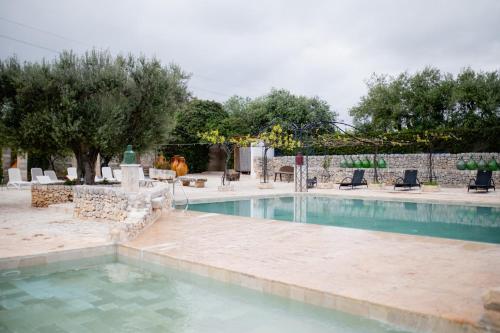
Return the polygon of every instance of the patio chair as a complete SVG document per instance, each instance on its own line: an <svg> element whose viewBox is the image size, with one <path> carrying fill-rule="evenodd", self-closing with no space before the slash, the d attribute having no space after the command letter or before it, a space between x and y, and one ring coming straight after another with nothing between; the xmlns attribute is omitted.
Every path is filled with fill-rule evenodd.
<svg viewBox="0 0 500 333"><path fill-rule="evenodd" d="M411 189L414 187L419 187L420 189L421 185L419 179L417 178L418 170L405 170L403 179L400 177L396 179L394 186L394 189L399 188L407 188Z"/></svg>
<svg viewBox="0 0 500 333"><path fill-rule="evenodd" d="M38 183L37 176L43 176L43 172L41 168L31 168L30 172L31 174L31 182L33 183Z"/></svg>
<svg viewBox="0 0 500 333"><path fill-rule="evenodd" d="M37 176L37 182L42 185L57 184L59 183L57 182L52 181L49 176L45 176L41 175L43 176Z"/></svg>
<svg viewBox="0 0 500 333"><path fill-rule="evenodd" d="M44 172L44 176L48 176L50 178L51 182L55 184L58 183L64 183L64 181L57 178L57 176L53 170L45 170Z"/></svg>
<svg viewBox="0 0 500 333"><path fill-rule="evenodd" d="M122 170L120 169L116 169L114 170L113 171L113 175L115 179L119 182L123 181L122 180Z"/></svg>
<svg viewBox="0 0 500 333"><path fill-rule="evenodd" d="M353 189L357 186L364 186L368 187L367 181L364 177L365 170L359 169L355 170L354 171L353 176L344 178L339 185L339 190L343 187L351 187L351 189Z"/></svg>
<svg viewBox="0 0 500 333"><path fill-rule="evenodd" d="M111 181L115 181L117 180L113 177L113 173L111 168L109 167L102 167L102 177L104 180Z"/></svg>
<svg viewBox="0 0 500 333"><path fill-rule="evenodd" d="M67 174L66 178L71 181L77 180L78 178L77 172L77 168L75 167L68 167L67 170Z"/></svg>
<svg viewBox="0 0 500 333"><path fill-rule="evenodd" d="M149 178L153 175L151 175L152 168L149 169L150 173L150 177L145 177L143 168L141 167L139 167L139 185L142 186L149 187L153 187L155 182L159 181L157 180ZM175 178L175 175L174 176Z"/></svg>
<svg viewBox="0 0 500 333"><path fill-rule="evenodd" d="M307 188L312 188L316 186L317 186L317 177L315 177L307 179Z"/></svg>
<svg viewBox="0 0 500 333"><path fill-rule="evenodd" d="M239 181L240 179L240 172L239 172L234 169L228 169L226 175L226 180L231 181Z"/></svg>
<svg viewBox="0 0 500 333"><path fill-rule="evenodd" d="M477 173L476 178L471 178L468 185L468 193L471 189L480 190L486 190L487 193L491 187L495 192L496 190L494 181L492 177L492 171L490 171L478 170Z"/></svg>
<svg viewBox="0 0 500 333"><path fill-rule="evenodd" d="M9 168L8 170L8 174L9 180L7 184L7 188L11 187L14 188L21 189L22 186L31 186L31 182L25 181L23 181L21 176L21 172L19 168Z"/></svg>

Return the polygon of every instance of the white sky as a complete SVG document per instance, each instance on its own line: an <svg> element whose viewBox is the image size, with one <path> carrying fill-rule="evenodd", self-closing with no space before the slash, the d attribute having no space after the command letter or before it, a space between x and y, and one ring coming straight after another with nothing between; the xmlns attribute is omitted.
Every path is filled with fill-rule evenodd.
<svg viewBox="0 0 500 333"><path fill-rule="evenodd" d="M413 72L431 64L447 72L456 73L468 65L477 70L500 70L500 0L471 0L425 1L421 0L311 1L206 1L182 0L176 1L44 0L0 0L0 59L15 54L22 60L52 59L57 53L18 42L26 42L57 51L69 48L81 53L93 46L110 50L113 54L122 53L143 54L160 58L165 63L174 62L193 75L189 87L196 97L223 101L233 94L254 97L267 93L272 87L288 89L297 94L320 97L328 101L332 109L340 113L340 119L350 121L348 111L366 91L365 80L373 73L397 74L406 70ZM50 33L30 29L9 20L35 27Z"/></svg>

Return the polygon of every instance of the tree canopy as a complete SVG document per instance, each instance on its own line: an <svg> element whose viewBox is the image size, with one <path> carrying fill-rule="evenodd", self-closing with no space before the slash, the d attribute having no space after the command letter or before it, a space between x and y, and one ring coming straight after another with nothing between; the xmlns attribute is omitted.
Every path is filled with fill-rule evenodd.
<svg viewBox="0 0 500 333"><path fill-rule="evenodd" d="M438 128L469 127L474 128L500 126L500 71L476 72L469 68L464 69L455 78L452 74L443 73L435 68L429 67L412 75L406 72L394 77L390 77L386 75L375 75L367 82L368 92L350 112L355 124L360 127L371 130L388 132L405 129L414 130L426 130Z"/></svg>
<svg viewBox="0 0 500 333"><path fill-rule="evenodd" d="M46 152L51 153L66 149L73 151L77 159L79 172L83 171L86 183L93 183L95 174L94 167L99 153L105 158L120 154L127 144L132 144L136 150L141 151L163 142L174 123L173 119L175 112L183 108L188 96L186 85L188 77L177 65L163 66L158 60L131 56L125 57L121 56L113 57L109 52L92 50L79 57L71 52L64 52L52 62L28 63L21 64L13 57L0 63L0 77L2 89L0 115L0 125L6 128L5 139L10 145L28 152Z"/></svg>

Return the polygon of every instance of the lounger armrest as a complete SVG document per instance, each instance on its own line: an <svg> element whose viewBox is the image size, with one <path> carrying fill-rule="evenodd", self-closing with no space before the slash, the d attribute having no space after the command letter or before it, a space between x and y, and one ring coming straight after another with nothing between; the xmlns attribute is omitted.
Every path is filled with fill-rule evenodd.
<svg viewBox="0 0 500 333"><path fill-rule="evenodd" d="M366 178L363 178L362 181L363 184L367 184L367 182Z"/></svg>
<svg viewBox="0 0 500 333"><path fill-rule="evenodd" d="M347 180L350 180L350 183L352 183L352 177L345 177L340 183L342 184L343 183Z"/></svg>
<svg viewBox="0 0 500 333"><path fill-rule="evenodd" d="M417 176L416 181L419 186L421 183L419 179L418 178Z"/></svg>
<svg viewBox="0 0 500 333"><path fill-rule="evenodd" d="M468 183L469 187L471 185L475 185L476 179L477 178L471 178L469 181L469 185Z"/></svg>
<svg viewBox="0 0 500 333"><path fill-rule="evenodd" d="M495 183L493 178L492 179L491 177L490 182L493 187L495 187Z"/></svg>
<svg viewBox="0 0 500 333"><path fill-rule="evenodd" d="M398 181L401 181L401 183L404 183L404 179L402 177L398 177L397 179L396 177L395 184L398 184Z"/></svg>

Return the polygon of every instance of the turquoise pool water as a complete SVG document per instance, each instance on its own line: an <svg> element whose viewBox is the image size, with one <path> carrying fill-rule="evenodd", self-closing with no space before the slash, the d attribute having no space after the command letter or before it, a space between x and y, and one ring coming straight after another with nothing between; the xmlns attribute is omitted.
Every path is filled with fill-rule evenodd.
<svg viewBox="0 0 500 333"><path fill-rule="evenodd" d="M0 272L0 332L173 332L177 333L190 332L244 333L271 332L317 332L354 332L377 333L402 332L372 320L315 307L243 288L225 284L210 279L151 265L141 266L136 263L111 262L60 271L43 272L34 270L28 273Z"/></svg>
<svg viewBox="0 0 500 333"><path fill-rule="evenodd" d="M500 208L405 202L350 199L340 199L329 197L306 196L261 198L219 202L189 204L189 210L287 221L391 232L494 243L500 243Z"/></svg>

